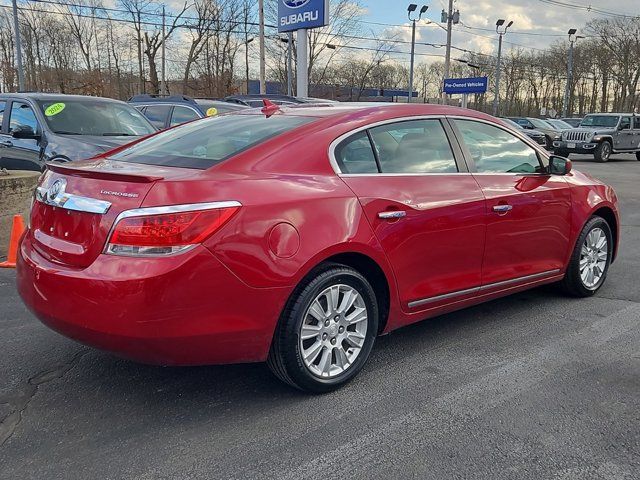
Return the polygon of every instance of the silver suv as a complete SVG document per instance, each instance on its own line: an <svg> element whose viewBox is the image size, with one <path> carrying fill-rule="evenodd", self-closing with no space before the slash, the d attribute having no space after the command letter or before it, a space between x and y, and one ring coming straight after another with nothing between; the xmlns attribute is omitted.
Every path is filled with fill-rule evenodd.
<svg viewBox="0 0 640 480"><path fill-rule="evenodd" d="M553 142L554 154L566 157L571 153L586 154L593 154L595 159L600 162L607 162L613 153L635 153L638 160L640 160L640 117L633 114L613 113L600 113L585 116L578 127L563 132L561 139Z"/></svg>

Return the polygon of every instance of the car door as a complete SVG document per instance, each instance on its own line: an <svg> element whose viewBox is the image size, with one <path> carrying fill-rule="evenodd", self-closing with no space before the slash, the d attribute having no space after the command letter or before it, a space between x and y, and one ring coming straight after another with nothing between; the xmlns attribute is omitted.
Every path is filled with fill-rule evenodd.
<svg viewBox="0 0 640 480"><path fill-rule="evenodd" d="M349 134L339 142L334 150L334 163L341 177L357 196L377 238L385 252L396 277L402 308L410 312L438 306L473 295L481 283L481 268L485 234L485 202L478 184L468 172L458 145L449 141L450 127L441 118L426 118L417 120L398 120Z"/></svg>
<svg viewBox="0 0 640 480"><path fill-rule="evenodd" d="M161 130L168 128L168 123L172 108L171 105L163 104L158 104L156 105L146 105L143 113L145 116L153 126Z"/></svg>
<svg viewBox="0 0 640 480"><path fill-rule="evenodd" d="M640 117L634 116L632 119L632 132L630 144L630 148L634 150L640 150Z"/></svg>
<svg viewBox="0 0 640 480"><path fill-rule="evenodd" d="M9 102L8 121L0 134L0 166L8 169L19 170L34 170L38 171L42 169L43 165L41 158L41 138L17 138L12 135L13 131L19 128L29 128L36 134L41 135L42 132L32 107L26 102L14 100Z"/></svg>
<svg viewBox="0 0 640 480"><path fill-rule="evenodd" d="M621 117L617 132L614 135L614 150L629 150L633 148L633 140L632 119L630 115Z"/></svg>
<svg viewBox="0 0 640 480"><path fill-rule="evenodd" d="M512 283L517 284L559 274L563 269L570 247L571 199L569 186L564 177L547 174L548 159L544 154L519 137L497 125L478 120L452 118L451 122L465 152L469 166L486 199L486 245L482 269L483 289L500 289Z"/></svg>

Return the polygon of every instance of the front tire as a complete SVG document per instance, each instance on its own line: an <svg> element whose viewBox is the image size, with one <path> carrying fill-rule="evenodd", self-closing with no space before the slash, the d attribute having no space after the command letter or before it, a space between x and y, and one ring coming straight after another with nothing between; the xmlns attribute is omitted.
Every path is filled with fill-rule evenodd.
<svg viewBox="0 0 640 480"><path fill-rule="evenodd" d="M597 161L603 163L607 162L610 158L612 152L612 148L611 144L607 141L602 141L596 148L594 152L594 156Z"/></svg>
<svg viewBox="0 0 640 480"><path fill-rule="evenodd" d="M305 280L295 291L283 312L275 333L268 359L268 366L279 379L298 389L316 393L322 393L334 390L347 383L357 375L367 360L377 335L379 319L379 312L375 292L369 283L360 273L349 267L337 264L327 264Z"/></svg>
<svg viewBox="0 0 640 480"><path fill-rule="evenodd" d="M640 151L638 152L636 152L636 157L639 162L640 160Z"/></svg>
<svg viewBox="0 0 640 480"><path fill-rule="evenodd" d="M593 296L604 284L612 258L613 246L611 229L606 221L598 216L593 216L584 226L575 246L564 278L561 283L565 291L572 296L581 297Z"/></svg>

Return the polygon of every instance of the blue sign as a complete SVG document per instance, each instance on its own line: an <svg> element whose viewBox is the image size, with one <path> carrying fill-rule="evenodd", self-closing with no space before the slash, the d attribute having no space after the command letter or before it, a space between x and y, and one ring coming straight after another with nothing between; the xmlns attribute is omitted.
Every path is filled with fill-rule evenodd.
<svg viewBox="0 0 640 480"><path fill-rule="evenodd" d="M486 93L488 86L488 77L477 77L475 78L468 78L446 79L444 81L444 86L443 91L447 94L458 94L481 93Z"/></svg>
<svg viewBox="0 0 640 480"><path fill-rule="evenodd" d="M307 29L325 26L329 21L329 0L278 0L278 32L287 32L302 29Z"/></svg>

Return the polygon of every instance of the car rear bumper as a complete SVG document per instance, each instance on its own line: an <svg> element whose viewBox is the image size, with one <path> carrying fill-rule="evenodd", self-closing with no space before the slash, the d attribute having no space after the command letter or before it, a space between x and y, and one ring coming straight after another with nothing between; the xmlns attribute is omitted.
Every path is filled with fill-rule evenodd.
<svg viewBox="0 0 640 480"><path fill-rule="evenodd" d="M17 288L24 302L43 323L62 334L85 344L145 363L168 365L198 365L265 361L276 324L289 292L286 288L260 289L251 288L238 279L203 246L184 254L172 257L147 259L101 255L87 269L70 269L49 262L33 249L28 234L21 245L17 268Z"/></svg>

